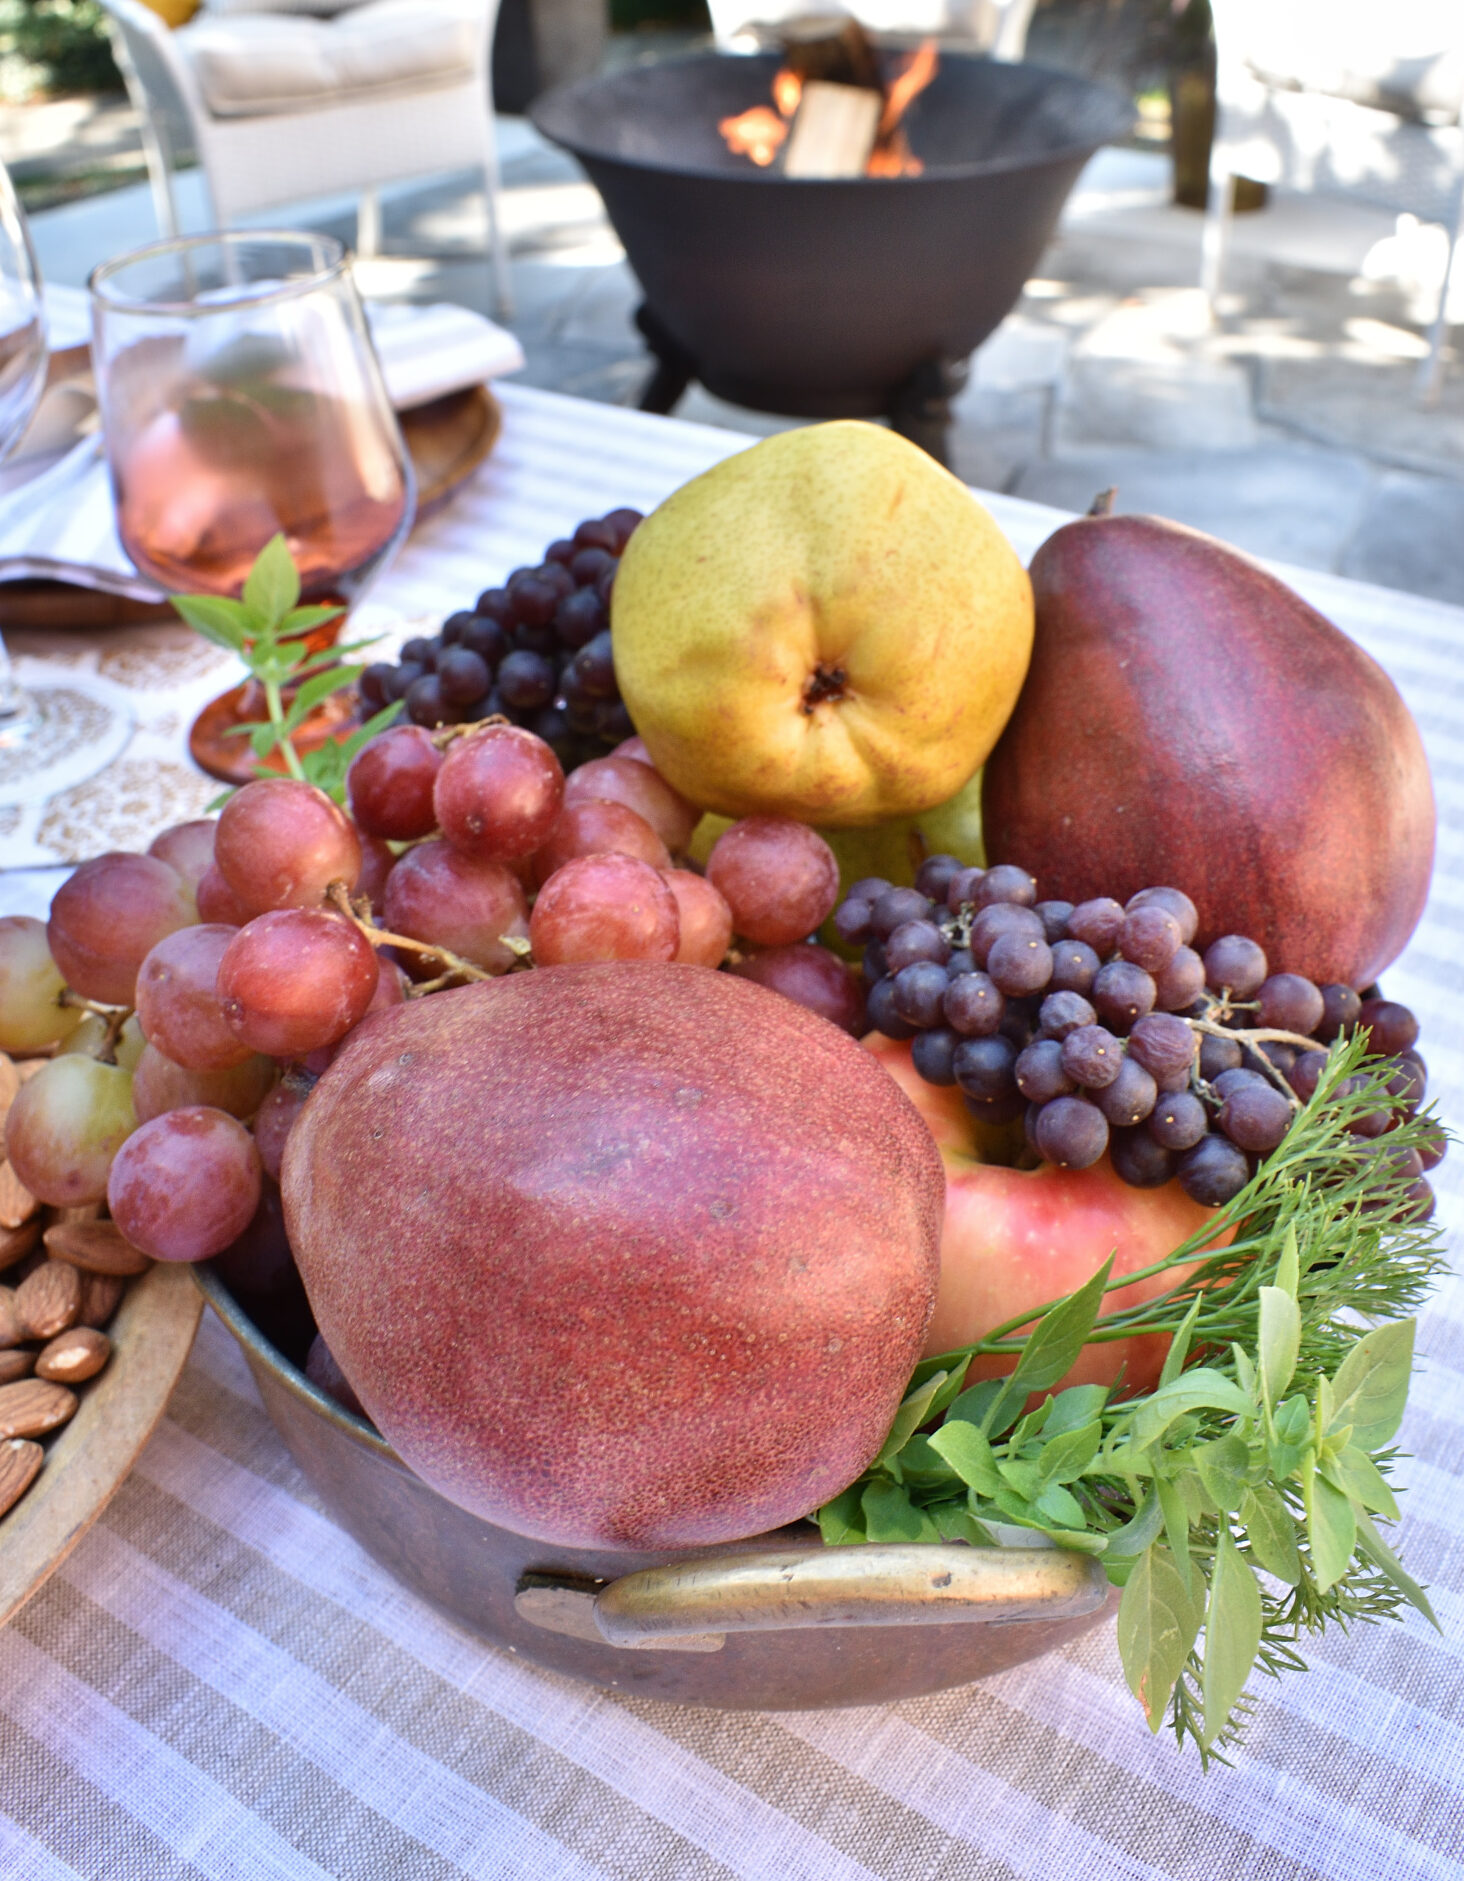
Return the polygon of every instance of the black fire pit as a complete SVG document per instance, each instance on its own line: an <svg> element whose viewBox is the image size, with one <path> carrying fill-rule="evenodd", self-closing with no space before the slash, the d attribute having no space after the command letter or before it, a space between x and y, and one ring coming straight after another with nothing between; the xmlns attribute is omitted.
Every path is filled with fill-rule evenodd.
<svg viewBox="0 0 1464 1881"><path fill-rule="evenodd" d="M778 56L732 57L710 52L589 79L542 96L530 113L540 132L575 155L600 193L646 297L637 319L658 362L641 402L645 409L669 411L693 378L728 401L767 411L814 418L887 415L898 430L943 458L948 398L964 380L966 360L1014 306L1087 159L1133 123L1130 103L1107 87L1058 71L949 54L904 119L911 149L925 167L920 175L839 180L790 179L725 149L718 121L768 101Z"/></svg>

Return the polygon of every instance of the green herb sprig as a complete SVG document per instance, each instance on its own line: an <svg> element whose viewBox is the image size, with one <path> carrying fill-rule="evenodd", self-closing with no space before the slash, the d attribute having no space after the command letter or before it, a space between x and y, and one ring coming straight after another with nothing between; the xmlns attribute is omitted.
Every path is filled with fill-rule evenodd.
<svg viewBox="0 0 1464 1881"><path fill-rule="evenodd" d="M401 713L400 702L383 708L344 740L328 739L311 752L299 753L293 737L312 711L359 677L359 667L343 659L375 643L373 639L355 641L320 653L309 648L309 633L344 613L340 606L299 606L300 577L283 535L278 533L260 552L247 575L240 600L208 595L177 596L172 603L182 618L203 637L237 655L263 690L266 719L232 728L232 735L248 736L262 776L276 774L266 761L278 752L290 777L315 785L344 802L345 772L357 750Z"/></svg>
<svg viewBox="0 0 1464 1881"><path fill-rule="evenodd" d="M1409 1602L1437 1625L1427 1599L1376 1526L1399 1516L1389 1479L1410 1379L1416 1307L1442 1263L1436 1232L1418 1217L1397 1152L1439 1137L1440 1125L1425 1112L1380 1140L1360 1141L1348 1123L1393 1103L1386 1070L1357 1037L1332 1048L1323 1076L1283 1142L1232 1202L1162 1262L1115 1278L1111 1261L1082 1289L968 1347L922 1362L876 1462L816 1516L827 1544L961 1540L992 1546L992 1524L1036 1530L1058 1545L1096 1555L1122 1593L1117 1630L1125 1676L1155 1732L1167 1716L1179 1742L1192 1741L1206 1763L1235 1741L1251 1702L1244 1690L1253 1670L1305 1670L1297 1642L1332 1625L1390 1616ZM1156 1390L1127 1400L1102 1385L1052 1391L1088 1342L1167 1333L1171 1347ZM1103 1313L1107 1293L1174 1269L1174 1285L1147 1303ZM1016 1356L1009 1376L964 1386L972 1359L989 1353ZM1228 1227L1236 1238L1220 1251L1211 1244Z"/></svg>

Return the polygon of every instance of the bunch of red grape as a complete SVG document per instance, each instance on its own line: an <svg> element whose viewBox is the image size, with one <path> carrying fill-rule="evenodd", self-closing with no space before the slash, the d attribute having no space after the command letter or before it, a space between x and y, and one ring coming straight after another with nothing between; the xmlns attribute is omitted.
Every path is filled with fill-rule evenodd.
<svg viewBox="0 0 1464 1881"><path fill-rule="evenodd" d="M402 1000L529 965L641 959L719 968L737 934L761 951L736 966L858 1032L864 1011L857 978L828 950L801 944L837 901L838 868L826 843L793 820L759 816L731 825L712 850L705 873L679 865L700 815L662 779L637 739L565 776L549 745L522 727L493 723L435 735L411 724L387 728L356 754L347 777L350 814L308 783L264 778L235 793L219 817L164 831L146 855L114 853L80 866L56 894L47 924L23 916L0 919L0 1051L57 1054L29 1080L8 1113L6 1150L17 1177L42 1201L65 1206L106 1201L127 1239L159 1259L204 1259L231 1245L273 1207L286 1136L314 1081L357 1025Z"/></svg>
<svg viewBox="0 0 1464 1881"><path fill-rule="evenodd" d="M1426 1080L1414 1015L1394 1002L1270 969L1264 951L1250 938L1226 935L1196 953L1197 912L1187 896L1172 887L1147 888L1128 900L1038 901L1035 879L1015 865L968 869L952 856L927 859L912 889L869 878L852 886L834 918L842 940L863 947L870 1024L890 1038L911 1041L913 1065L930 1084L960 1087L974 1116L994 1125L1024 1120L1030 1151L1059 1167L1087 1168L1109 1152L1116 1172L1131 1185L1152 1188L1175 1178L1194 1201L1220 1207L1245 1187L1257 1159L1278 1148L1301 1104L1315 1090L1332 1041L1361 1025L1376 1052L1391 1061L1392 1106L1359 1116L1352 1128L1362 1140L1381 1137L1422 1102ZM1401 1151L1421 1210L1433 1201L1424 1174L1443 1154L1443 1138L1434 1149Z"/></svg>
<svg viewBox="0 0 1464 1881"><path fill-rule="evenodd" d="M551 543L540 566L515 570L502 585L481 593L473 609L451 614L436 637L417 637L403 644L399 664L379 663L364 668L359 684L363 705L372 712L401 699L412 723L430 728L502 716L545 740L567 768L631 737L635 730L618 692L611 649L608 603L620 555L642 517L637 510L623 508L580 524L570 538Z"/></svg>

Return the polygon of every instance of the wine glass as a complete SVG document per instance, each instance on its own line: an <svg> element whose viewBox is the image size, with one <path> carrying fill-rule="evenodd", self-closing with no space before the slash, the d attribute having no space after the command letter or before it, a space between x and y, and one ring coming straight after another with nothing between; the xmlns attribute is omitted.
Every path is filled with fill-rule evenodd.
<svg viewBox="0 0 1464 1881"><path fill-rule="evenodd" d="M51 683L39 680L24 688L17 681L7 648L0 636L0 807L38 801L93 775L117 757L130 739L135 717L114 688L88 674L69 671ZM47 337L41 278L27 225L6 169L0 164L0 461L8 456L27 429L44 390L47 367ZM27 483L19 482L0 499L0 521L9 521L26 502Z"/></svg>
<svg viewBox="0 0 1464 1881"><path fill-rule="evenodd" d="M256 554L281 532L300 572L302 602L353 605L404 541L416 508L414 477L342 244L318 233L240 231L160 242L100 266L92 273L93 359L121 542L138 569L168 592L238 596ZM231 723L262 716L247 685L207 709L190 743L204 767L237 780L250 774L244 741L220 736ZM339 631L339 621L323 632L318 644L327 646Z"/></svg>

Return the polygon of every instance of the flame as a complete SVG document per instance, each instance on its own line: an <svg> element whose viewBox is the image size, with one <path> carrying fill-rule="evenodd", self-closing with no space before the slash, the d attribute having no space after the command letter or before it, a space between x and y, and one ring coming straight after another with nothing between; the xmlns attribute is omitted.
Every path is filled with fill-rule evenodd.
<svg viewBox="0 0 1464 1881"><path fill-rule="evenodd" d="M883 115L880 122L878 135L881 143L892 135L912 100L931 83L938 69L938 48L935 39L927 39L910 57L901 71L888 87Z"/></svg>
<svg viewBox="0 0 1464 1881"><path fill-rule="evenodd" d="M745 154L759 167L769 167L789 133L787 123L766 106L757 106L739 115L720 120L718 129L733 154Z"/></svg>
<svg viewBox="0 0 1464 1881"><path fill-rule="evenodd" d="M783 67L775 76L772 82L772 94L778 110L783 118L790 119L794 116L801 98L803 86L802 77L789 68Z"/></svg>

